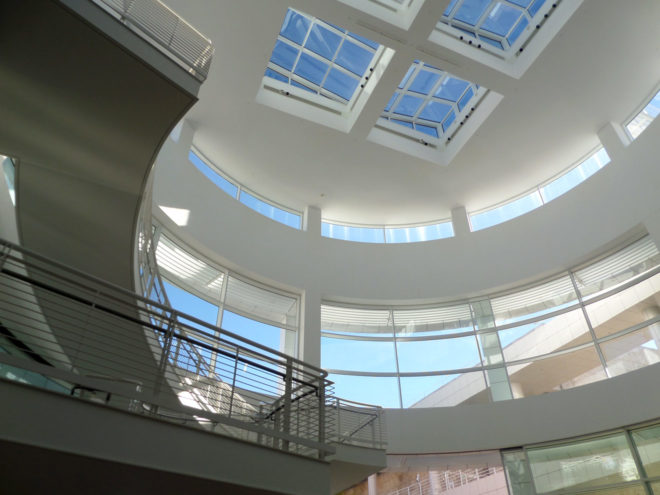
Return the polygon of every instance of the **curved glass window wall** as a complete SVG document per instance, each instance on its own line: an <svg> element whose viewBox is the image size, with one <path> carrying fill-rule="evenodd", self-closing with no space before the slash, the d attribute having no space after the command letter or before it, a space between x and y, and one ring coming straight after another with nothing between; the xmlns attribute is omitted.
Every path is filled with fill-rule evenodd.
<svg viewBox="0 0 660 495"><path fill-rule="evenodd" d="M571 388L628 372L660 361L660 308L654 298L660 290L660 254L652 240L647 236L608 256L529 287L480 299L423 307L357 307L325 302L322 306L322 366L329 371L339 395L356 400L365 400L388 407L433 407L511 399Z"/></svg>
<svg viewBox="0 0 660 495"><path fill-rule="evenodd" d="M471 230L476 231L491 227L522 215L543 205L562 195L578 185L609 163L610 159L604 148L600 149L559 177L538 187L534 190L523 196L491 209L469 215Z"/></svg>
<svg viewBox="0 0 660 495"><path fill-rule="evenodd" d="M514 495L542 494L546 493L608 495L633 495L660 494L660 423L645 426L628 428L591 437L503 451L502 456L510 493Z"/></svg>
<svg viewBox="0 0 660 495"><path fill-rule="evenodd" d="M241 185L221 174L217 171L202 158L198 152L191 150L189 152L189 159L196 167L202 173L218 187L233 198L238 200L255 211L271 219L288 226L300 230L302 227L302 214L276 205L261 198L257 195L244 189Z"/></svg>
<svg viewBox="0 0 660 495"><path fill-rule="evenodd" d="M627 131L634 141L650 124L658 115L660 112L660 91L658 91L651 100L647 103L645 107L627 123L626 128Z"/></svg>
<svg viewBox="0 0 660 495"><path fill-rule="evenodd" d="M361 226L341 224L328 221L322 221L322 236L337 239L356 242L379 243L406 243L427 241L453 237L454 233L452 222L448 220L435 224L397 227L393 226Z"/></svg>
<svg viewBox="0 0 660 495"><path fill-rule="evenodd" d="M10 198L15 207L16 202L15 183L15 165L12 159L3 155L0 155L0 162L2 162L3 171L4 175Z"/></svg>
<svg viewBox="0 0 660 495"><path fill-rule="evenodd" d="M172 307L205 322L289 355L295 356L298 330L300 305L298 296L267 287L239 276L219 266L205 260L158 226L155 233L156 245L156 258L159 271L164 280L165 293ZM195 322L185 321L184 323L195 326Z"/></svg>

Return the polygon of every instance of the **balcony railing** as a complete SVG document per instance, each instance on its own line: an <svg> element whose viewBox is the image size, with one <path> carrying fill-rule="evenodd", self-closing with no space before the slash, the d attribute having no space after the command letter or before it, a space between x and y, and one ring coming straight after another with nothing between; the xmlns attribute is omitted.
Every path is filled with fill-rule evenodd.
<svg viewBox="0 0 660 495"><path fill-rule="evenodd" d="M335 442L341 442L376 448L384 448L381 408L348 403L332 396L332 385L325 371L174 310L156 301L141 297L4 241L0 241L0 352L0 375L144 415L148 415L298 454L322 459L333 452Z"/></svg>
<svg viewBox="0 0 660 495"><path fill-rule="evenodd" d="M208 75L214 51L214 47L211 41L184 20L175 12L158 0L91 0L134 32L149 42L186 70L200 82L204 82Z"/></svg>

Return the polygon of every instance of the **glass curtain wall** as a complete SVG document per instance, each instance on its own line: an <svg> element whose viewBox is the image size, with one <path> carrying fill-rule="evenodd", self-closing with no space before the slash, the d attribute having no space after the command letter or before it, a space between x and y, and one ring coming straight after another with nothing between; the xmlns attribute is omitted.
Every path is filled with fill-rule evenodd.
<svg viewBox="0 0 660 495"><path fill-rule="evenodd" d="M503 451L502 456L511 495L532 495L550 493L569 495L580 493L598 495L604 494L621 495L660 495L660 423L641 427L636 427L583 438L543 445Z"/></svg>
<svg viewBox="0 0 660 495"><path fill-rule="evenodd" d="M532 286L475 300L418 307L354 307L327 302L322 305L322 366L329 371L340 396L360 401L368 401L388 407L438 407L518 398L571 388L625 373L660 361L660 307L654 297L660 290L660 255L653 241L647 236L611 254Z"/></svg>
<svg viewBox="0 0 660 495"><path fill-rule="evenodd" d="M156 257L159 271L164 280L165 291L172 307L197 319L291 356L296 356L299 321L299 296L262 286L253 281L247 280L217 265L212 264L196 254L188 247L176 240L173 236L157 227L155 237L156 241ZM182 320L188 325L199 326L193 320ZM222 334L224 340L232 340L228 335Z"/></svg>

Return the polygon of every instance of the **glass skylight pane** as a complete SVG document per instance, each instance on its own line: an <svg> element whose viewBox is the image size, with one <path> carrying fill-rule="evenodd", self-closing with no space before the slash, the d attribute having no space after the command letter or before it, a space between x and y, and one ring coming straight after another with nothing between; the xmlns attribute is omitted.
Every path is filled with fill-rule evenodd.
<svg viewBox="0 0 660 495"><path fill-rule="evenodd" d="M493 209L480 213L474 215L470 215L470 220L472 231L478 231L510 220L526 213L542 205L542 201L538 191L534 191L533 193Z"/></svg>
<svg viewBox="0 0 660 495"><path fill-rule="evenodd" d="M660 90L647 105L626 127L632 138L635 139L644 131L657 116L660 112Z"/></svg>
<svg viewBox="0 0 660 495"><path fill-rule="evenodd" d="M314 24L305 43L305 47L322 56L329 60L333 59L338 47L341 42L341 36L318 24Z"/></svg>
<svg viewBox="0 0 660 495"><path fill-rule="evenodd" d="M414 80L409 86L409 90L414 92L423 94L428 95L435 85L441 76L439 74L435 73L429 71L421 70L417 75Z"/></svg>
<svg viewBox="0 0 660 495"><path fill-rule="evenodd" d="M311 20L299 13L291 9L289 9L286 14L280 33L284 37L300 45L302 45L311 24Z"/></svg>
<svg viewBox="0 0 660 495"><path fill-rule="evenodd" d="M473 26L478 22L489 6L492 0L464 0L458 9L455 15L455 19Z"/></svg>
<svg viewBox="0 0 660 495"><path fill-rule="evenodd" d="M294 73L317 85L320 85L324 78L329 66L320 60L306 53L302 53L294 71Z"/></svg>
<svg viewBox="0 0 660 495"><path fill-rule="evenodd" d="M540 189L544 202L548 202L562 195L582 182L609 163L610 159L604 148L603 148L581 163L579 165Z"/></svg>
<svg viewBox="0 0 660 495"><path fill-rule="evenodd" d="M359 93L360 79L366 76L382 45L328 23L292 9L288 9L279 35L270 58L265 76L319 95L318 104L327 105L334 101L348 103ZM337 98L323 91L322 88L338 96Z"/></svg>
<svg viewBox="0 0 660 495"><path fill-rule="evenodd" d="M457 117L467 113L469 104L471 109L476 103L475 95L482 97L484 92L477 93L479 86L471 82L460 79L441 70L416 60L406 74L398 88L403 91L396 91L385 108L381 118L414 130L411 136L421 140L423 139L417 132L439 139L444 134L450 130ZM397 115L404 115L411 118L411 122L401 119Z"/></svg>
<svg viewBox="0 0 660 495"><path fill-rule="evenodd" d="M419 131L429 135L433 137L438 138L439 136L437 128L423 125L421 124L415 124L415 129Z"/></svg>
<svg viewBox="0 0 660 495"><path fill-rule="evenodd" d="M361 36L354 33L349 32L348 35L353 38L359 41L375 50L378 49L380 45L378 43Z"/></svg>
<svg viewBox="0 0 660 495"><path fill-rule="evenodd" d="M267 68L265 72L265 75L274 79L279 80L285 82L289 82L289 79L285 76L269 68Z"/></svg>
<svg viewBox="0 0 660 495"><path fill-rule="evenodd" d="M451 2L437 25L436 29L443 31L443 23L458 31L457 35L462 39L465 34L478 38L487 44L505 52L511 49L512 45L527 31L526 37L532 34L533 30L527 28L540 11L546 2L542 0L457 0Z"/></svg>
<svg viewBox="0 0 660 495"><path fill-rule="evenodd" d="M420 114L420 118L431 121L441 123L449 113L453 107L451 105L435 101L431 101L425 106L423 111Z"/></svg>
<svg viewBox="0 0 660 495"><path fill-rule="evenodd" d="M354 92L359 82L359 80L335 68L332 68L324 84L324 88L336 94L346 100L349 100Z"/></svg>
<svg viewBox="0 0 660 495"><path fill-rule="evenodd" d="M326 222L322 222L322 235L325 237L350 241L373 243L384 243L384 232L382 228L360 227L334 224Z"/></svg>
<svg viewBox="0 0 660 495"><path fill-rule="evenodd" d="M502 2L498 2L488 15L485 21L482 25L482 29L489 31L500 36L506 36L518 20L523 13L519 10Z"/></svg>
<svg viewBox="0 0 660 495"><path fill-rule="evenodd" d="M300 230L300 223L301 219L300 215L288 212L257 198L242 189L239 200L244 204L259 213L271 219Z"/></svg>
<svg viewBox="0 0 660 495"><path fill-rule="evenodd" d="M238 187L217 173L192 151L189 151L189 159L197 168L201 172L217 186L226 193L234 198L237 198Z"/></svg>
<svg viewBox="0 0 660 495"><path fill-rule="evenodd" d="M275 45L275 47L271 56L270 61L287 70L292 70L295 62L298 56L298 50L289 44L278 40Z"/></svg>
<svg viewBox="0 0 660 495"><path fill-rule="evenodd" d="M509 45L512 45L518 38L522 33L529 23L526 17L522 17L519 22L511 33L507 39Z"/></svg>
<svg viewBox="0 0 660 495"><path fill-rule="evenodd" d="M421 98L410 95L404 95L400 100L395 110L395 113L411 117L415 114L423 102L424 100Z"/></svg>
<svg viewBox="0 0 660 495"><path fill-rule="evenodd" d="M368 69L375 53L359 46L355 43L351 42L346 39L340 49L335 62L339 65L349 70L359 76L364 75Z"/></svg>
<svg viewBox="0 0 660 495"><path fill-rule="evenodd" d="M437 90L434 96L451 101L456 102L465 91L465 89L469 86L469 82L453 77L446 77Z"/></svg>

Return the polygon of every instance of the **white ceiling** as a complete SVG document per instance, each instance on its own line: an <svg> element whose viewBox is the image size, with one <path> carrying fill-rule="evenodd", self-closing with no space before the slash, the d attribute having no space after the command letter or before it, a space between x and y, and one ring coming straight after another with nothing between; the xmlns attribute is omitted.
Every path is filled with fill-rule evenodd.
<svg viewBox="0 0 660 495"><path fill-rule="evenodd" d="M487 207L531 188L567 168L599 144L596 132L609 121L621 122L633 112L660 82L660 43L657 38L660 2L649 0L586 0L522 77L518 80L425 41L449 0L427 0L409 31L403 31L334 0L166 0L167 4L214 41L216 51L209 76L200 93L200 100L186 116L196 129L194 144L223 170L256 193L299 210L310 204L321 208L324 218L348 222L397 224L430 221L449 217L451 208L463 204L469 212ZM396 49L395 56L350 134L345 134L254 102L260 83L287 7L293 7ZM415 57L501 93L505 97L447 168L366 141L366 136L411 62Z"/></svg>

